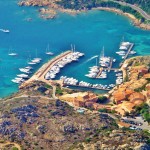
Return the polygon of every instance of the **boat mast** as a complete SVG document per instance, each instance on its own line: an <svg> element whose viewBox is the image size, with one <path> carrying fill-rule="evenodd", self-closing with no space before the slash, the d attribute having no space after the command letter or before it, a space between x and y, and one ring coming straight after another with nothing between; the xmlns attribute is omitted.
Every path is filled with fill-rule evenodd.
<svg viewBox="0 0 150 150"><path fill-rule="evenodd" d="M49 52L49 43L47 47L47 52Z"/></svg>
<svg viewBox="0 0 150 150"><path fill-rule="evenodd" d="M99 57L99 63L101 60L101 58L104 58L104 45L103 48Z"/></svg>
<svg viewBox="0 0 150 150"><path fill-rule="evenodd" d="M101 56L99 57L103 58L104 56L104 45L101 53Z"/></svg>
<svg viewBox="0 0 150 150"><path fill-rule="evenodd" d="M96 66L98 66L97 61L98 56L97 58L96 56Z"/></svg>
<svg viewBox="0 0 150 150"><path fill-rule="evenodd" d="M104 47L103 45L102 56L103 58L104 56Z"/></svg>
<svg viewBox="0 0 150 150"><path fill-rule="evenodd" d="M75 51L75 44L74 46L74 53Z"/></svg>
<svg viewBox="0 0 150 150"><path fill-rule="evenodd" d="M74 52L72 43L71 46L71 51Z"/></svg>

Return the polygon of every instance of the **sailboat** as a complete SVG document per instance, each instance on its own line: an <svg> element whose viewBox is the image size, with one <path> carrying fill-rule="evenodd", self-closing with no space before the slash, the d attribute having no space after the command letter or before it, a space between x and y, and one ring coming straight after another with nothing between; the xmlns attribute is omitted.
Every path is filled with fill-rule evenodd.
<svg viewBox="0 0 150 150"><path fill-rule="evenodd" d="M26 62L30 65L35 65L37 63L33 62L32 63L31 57L30 55L28 62Z"/></svg>
<svg viewBox="0 0 150 150"><path fill-rule="evenodd" d="M16 56L18 54L13 52L12 51L10 48L9 51L8 55L11 56Z"/></svg>
<svg viewBox="0 0 150 150"><path fill-rule="evenodd" d="M37 49L36 51L36 57L32 59L34 60L30 60L34 63L41 63L39 62L43 59L37 57Z"/></svg>
<svg viewBox="0 0 150 150"><path fill-rule="evenodd" d="M49 43L46 49L46 53L47 55L51 55L51 56L55 54L49 51Z"/></svg>
<svg viewBox="0 0 150 150"><path fill-rule="evenodd" d="M100 66L104 67L108 67L110 61L110 57L106 57L104 54L104 47L103 47L99 60L99 62Z"/></svg>

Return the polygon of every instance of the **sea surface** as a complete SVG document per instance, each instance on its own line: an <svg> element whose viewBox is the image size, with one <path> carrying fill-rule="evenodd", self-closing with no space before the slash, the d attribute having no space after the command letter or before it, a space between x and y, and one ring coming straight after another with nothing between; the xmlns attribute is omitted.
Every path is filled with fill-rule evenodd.
<svg viewBox="0 0 150 150"><path fill-rule="evenodd" d="M121 58L114 52L118 51L119 45L123 37L127 41L135 43L134 49L137 53L137 55L150 55L150 31L145 31L133 26L131 21L126 17L109 12L96 10L84 13L74 16L62 13L59 13L56 19L52 20L44 20L39 17L38 7L21 7L17 6L17 0L0 0L0 28L9 29L11 33L7 34L0 31L0 97L4 97L18 91L18 85L10 81L17 76L16 75L20 73L18 68L27 66L27 62L29 59L37 56L42 58L42 63L35 66L33 72L35 72L39 67L50 59L52 59L52 56L48 56L45 54L46 48L49 42L51 52L55 52L55 56L65 51L70 49L70 44L75 44L76 50L85 53L85 56L81 58L79 62L72 63L61 70L61 73L57 77L58 79L61 75L65 75L69 77L73 77L81 81L81 80L86 81L92 83L100 83L104 84L115 83L115 78L114 73L110 72L107 80L97 79L89 79L85 76L88 72L90 66L96 65L96 55L100 55L103 45L105 48L105 55L110 56L117 59L116 65L115 63L113 67L117 67L121 60ZM18 56L14 57L8 55L9 51L18 53ZM27 21L28 18L32 18L32 21Z"/></svg>

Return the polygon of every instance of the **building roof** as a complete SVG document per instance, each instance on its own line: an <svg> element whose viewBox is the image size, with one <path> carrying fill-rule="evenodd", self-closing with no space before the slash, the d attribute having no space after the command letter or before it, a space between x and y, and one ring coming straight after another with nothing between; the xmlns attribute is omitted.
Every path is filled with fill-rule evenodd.
<svg viewBox="0 0 150 150"><path fill-rule="evenodd" d="M92 99L97 99L97 95L91 92L77 92L79 93L67 94L63 95L58 98L65 100L70 101L76 100L84 102Z"/></svg>
<svg viewBox="0 0 150 150"><path fill-rule="evenodd" d="M148 73L143 76L145 78L150 78L150 73Z"/></svg>
<svg viewBox="0 0 150 150"><path fill-rule="evenodd" d="M116 102L125 100L126 99L125 94L123 91L116 91L113 95L114 99Z"/></svg>
<svg viewBox="0 0 150 150"><path fill-rule="evenodd" d="M113 95L116 102L126 100L128 96L132 94L133 93L135 92L131 89L127 88L119 88L118 91L116 91Z"/></svg>
<svg viewBox="0 0 150 150"><path fill-rule="evenodd" d="M123 116L125 116L126 113L125 110L118 106L115 108L113 109L118 113Z"/></svg>
<svg viewBox="0 0 150 150"><path fill-rule="evenodd" d="M145 101L145 96L139 92L136 92L132 93L129 97L130 102L134 102L136 100L140 100Z"/></svg>
<svg viewBox="0 0 150 150"><path fill-rule="evenodd" d="M131 113L132 112L134 107L135 107L135 104L127 101L124 101L121 105L122 110L123 109L127 112Z"/></svg>
<svg viewBox="0 0 150 150"><path fill-rule="evenodd" d="M146 85L146 89L149 90L150 90L150 83Z"/></svg>
<svg viewBox="0 0 150 150"><path fill-rule="evenodd" d="M137 100L133 102L135 103L134 104L137 106L141 105L143 102L142 100Z"/></svg>
<svg viewBox="0 0 150 150"><path fill-rule="evenodd" d="M148 99L150 96L150 89L148 89L146 94L147 94Z"/></svg>

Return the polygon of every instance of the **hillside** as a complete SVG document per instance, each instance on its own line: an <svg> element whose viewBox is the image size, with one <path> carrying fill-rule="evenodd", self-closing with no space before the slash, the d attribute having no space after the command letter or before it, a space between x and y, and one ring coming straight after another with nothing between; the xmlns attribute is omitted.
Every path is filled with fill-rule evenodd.
<svg viewBox="0 0 150 150"><path fill-rule="evenodd" d="M140 131L137 133L128 129L119 129L115 122L116 121L107 115L100 114L97 112L93 112L86 109L83 114L79 112L74 108L70 106L66 103L59 100L55 100L51 98L52 90L50 86L48 86L41 82L36 82L29 85L16 94L1 101L0 102L0 149L16 149L22 149L27 150L32 149L57 150L59 149L64 150L83 149L87 150L90 146L90 149L114 149L118 149L122 147L126 147L131 148L141 146L147 147L146 143L148 142L149 136L146 132ZM137 136L141 140L137 142Z"/></svg>

